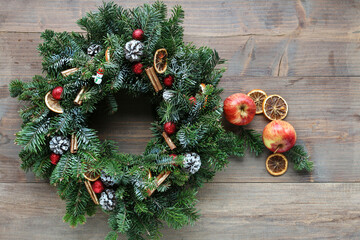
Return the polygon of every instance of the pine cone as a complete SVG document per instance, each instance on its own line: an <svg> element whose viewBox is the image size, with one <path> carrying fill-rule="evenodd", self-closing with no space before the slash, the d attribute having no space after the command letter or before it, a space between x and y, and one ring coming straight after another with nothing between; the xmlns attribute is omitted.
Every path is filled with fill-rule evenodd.
<svg viewBox="0 0 360 240"><path fill-rule="evenodd" d="M67 138L63 136L54 136L50 141L49 145L50 149L53 153L62 155L65 152L69 149L70 144L70 140Z"/></svg>
<svg viewBox="0 0 360 240"><path fill-rule="evenodd" d="M101 174L101 180L105 186L110 187L112 187L120 183L119 182L119 181L113 177L104 173L103 171Z"/></svg>
<svg viewBox="0 0 360 240"><path fill-rule="evenodd" d="M185 156L184 162L183 162L185 170L186 170L192 174L196 173L200 168L201 167L201 163L200 156L196 153L187 153Z"/></svg>
<svg viewBox="0 0 360 240"><path fill-rule="evenodd" d="M136 62L140 61L143 54L143 45L140 41L136 40L132 40L128 42L127 42L124 49L125 53L125 58L131 62Z"/></svg>
<svg viewBox="0 0 360 240"><path fill-rule="evenodd" d="M91 56L92 57L93 57L98 53L100 52L102 48L100 47L102 46L95 44L93 44L89 46L87 50L87 54Z"/></svg>
<svg viewBox="0 0 360 240"><path fill-rule="evenodd" d="M116 204L115 191L111 189L107 189L101 193L101 196L99 200L99 203L103 209L107 211L111 211L115 209Z"/></svg>

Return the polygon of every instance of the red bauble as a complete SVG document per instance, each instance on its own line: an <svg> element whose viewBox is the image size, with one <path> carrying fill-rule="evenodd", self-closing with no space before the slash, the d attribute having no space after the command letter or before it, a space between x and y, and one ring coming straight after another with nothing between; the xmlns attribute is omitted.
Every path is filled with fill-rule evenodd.
<svg viewBox="0 0 360 240"><path fill-rule="evenodd" d="M190 103L195 105L197 101L197 99L193 96L189 98Z"/></svg>
<svg viewBox="0 0 360 240"><path fill-rule="evenodd" d="M173 157L174 161L177 156L176 154L170 154L169 156ZM176 167L178 166L178 165L174 163L171 164Z"/></svg>
<svg viewBox="0 0 360 240"><path fill-rule="evenodd" d="M143 40L144 36L144 31L141 29L137 29L135 30L134 30L132 34L132 38L140 41Z"/></svg>
<svg viewBox="0 0 360 240"><path fill-rule="evenodd" d="M102 180L96 180L96 181L92 183L92 188L95 193L100 193L104 191L104 186L102 182L100 181Z"/></svg>
<svg viewBox="0 0 360 240"><path fill-rule="evenodd" d="M168 76L164 78L163 82L166 87L171 87L174 81L174 78L170 75L168 75Z"/></svg>
<svg viewBox="0 0 360 240"><path fill-rule="evenodd" d="M61 100L61 95L63 91L63 87L59 86L57 87L52 90L52 94L53 98L57 100Z"/></svg>
<svg viewBox="0 0 360 240"><path fill-rule="evenodd" d="M168 122L164 124L164 131L169 135L174 134L176 130L176 124L172 122Z"/></svg>
<svg viewBox="0 0 360 240"><path fill-rule="evenodd" d="M61 155L53 153L51 153L50 158L51 162L53 165L57 165L57 164L60 159Z"/></svg>
<svg viewBox="0 0 360 240"><path fill-rule="evenodd" d="M140 74L143 72L143 64L141 63L134 63L136 64L132 65L132 70L134 73L139 75Z"/></svg>

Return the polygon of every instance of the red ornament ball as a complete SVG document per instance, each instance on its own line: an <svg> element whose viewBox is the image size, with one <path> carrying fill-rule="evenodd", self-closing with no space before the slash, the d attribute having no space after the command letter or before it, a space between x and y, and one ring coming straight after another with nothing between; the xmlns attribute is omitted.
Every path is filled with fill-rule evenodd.
<svg viewBox="0 0 360 240"><path fill-rule="evenodd" d="M169 135L171 135L175 133L176 129L176 124L172 122L168 122L164 124L164 131Z"/></svg>
<svg viewBox="0 0 360 240"><path fill-rule="evenodd" d="M170 154L169 156L173 157L174 160L177 156L176 154L175 154Z"/></svg>
<svg viewBox="0 0 360 240"><path fill-rule="evenodd" d="M59 86L57 87L52 90L52 94L53 98L57 100L61 100L61 95L63 91L63 87Z"/></svg>
<svg viewBox="0 0 360 240"><path fill-rule="evenodd" d="M53 165L57 165L58 161L59 162L61 155L53 153L51 153L50 158L51 162Z"/></svg>
<svg viewBox="0 0 360 240"><path fill-rule="evenodd" d="M141 29L137 29L133 31L132 36L133 39L141 41L142 39L143 41L144 35L144 31Z"/></svg>
<svg viewBox="0 0 360 240"><path fill-rule="evenodd" d="M189 98L190 103L195 105L197 101L197 99L193 96Z"/></svg>
<svg viewBox="0 0 360 240"><path fill-rule="evenodd" d="M176 154L175 154L170 154L169 156L173 157L174 160L177 156ZM174 163L171 164L176 167L178 166L178 165Z"/></svg>
<svg viewBox="0 0 360 240"><path fill-rule="evenodd" d="M165 77L163 81L164 85L167 87L171 87L174 81L174 78L170 75L166 77Z"/></svg>
<svg viewBox="0 0 360 240"><path fill-rule="evenodd" d="M102 180L96 180L96 181L92 183L92 188L95 193L100 193L104 191L104 186L102 182L100 181Z"/></svg>
<svg viewBox="0 0 360 240"><path fill-rule="evenodd" d="M132 66L132 71L136 74L138 75L142 73L143 71L143 64L141 63L137 63L133 65Z"/></svg>

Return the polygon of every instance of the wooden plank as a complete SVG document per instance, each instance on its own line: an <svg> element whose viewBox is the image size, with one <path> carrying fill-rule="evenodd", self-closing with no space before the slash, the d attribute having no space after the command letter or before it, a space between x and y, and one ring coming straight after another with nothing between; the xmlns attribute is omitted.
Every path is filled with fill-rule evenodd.
<svg viewBox="0 0 360 240"><path fill-rule="evenodd" d="M275 178L267 174L264 164L268 152L257 158L249 154L243 159L232 159L228 168L216 176L215 182L301 182L305 181L326 182L359 182L360 165L358 161L360 154L360 131L358 127L359 121L360 104L355 100L360 98L360 78L354 77L329 78L325 77L302 77L296 78L280 77L224 77L220 85L224 88L223 99L236 92L247 92L255 88L261 88L269 94L279 94L285 98L289 105L289 114L286 119L295 127L298 137L298 141L306 146L315 164L315 171L311 174L297 174L291 169L283 176ZM93 119L93 127L98 130L100 139L111 139L118 143L120 151L141 154L152 135L149 128L154 116L152 111L153 107L144 98L134 99L124 95L119 98L119 111L114 115L104 119L103 114L95 115ZM18 116L19 104L16 100L10 98L5 85L0 88L1 103L0 101L1 117L0 131L3 141L0 150L0 182L12 182L35 181L30 175L26 176L18 169L19 163L18 157L19 147L12 144L14 138L13 134L20 129L20 120ZM248 126L261 132L264 127L268 122L264 116L260 115ZM230 125L226 127L233 130Z"/></svg>
<svg viewBox="0 0 360 240"><path fill-rule="evenodd" d="M202 216L195 226L176 231L171 229L164 230L164 239L205 239L335 239L360 239L360 231L357 227L360 223L360 183L323 183L319 184L303 183L279 183L275 184L265 183L219 183L217 184L207 184L200 190L198 207L201 211ZM109 229L106 222L107 216L100 211L93 217L89 218L86 224L73 229L69 228L62 220L65 210L65 203L58 198L54 188L44 183L28 184L8 184L0 183L0 194L0 239L49 239L49 235L53 239L103 239Z"/></svg>
<svg viewBox="0 0 360 240"><path fill-rule="evenodd" d="M221 57L228 60L224 66L229 70L224 75L231 77L239 76L243 77L250 76L360 76L360 57L358 45L358 41L354 39L341 38L339 39L334 37L324 40L321 38L312 38L300 37L292 39L287 37L239 36L224 38L213 37L205 38L200 37L186 36L185 42L193 42L198 46L208 46L217 50ZM36 49L41 42L39 33L0 33L0 49L2 53L0 56L0 64L2 67L2 78L1 83L5 84L9 83L11 79L18 78L26 80L31 78L33 75L42 73L41 59Z"/></svg>
<svg viewBox="0 0 360 240"><path fill-rule="evenodd" d="M284 35L293 34L296 30L301 30L302 34L315 34L321 37L325 34L340 35L350 35L359 36L359 25L360 17L358 13L359 3L352 1L334 1L318 0L304 1L270 0L248 1L230 1L205 0L201 1L185 1L179 2L165 1L170 7L180 3L185 10L186 18L184 23L187 34L201 36L221 36L225 37L243 35ZM1 1L0 6L0 31L33 32L41 32L48 28L58 31L79 31L80 29L76 24L76 20L83 16L90 10L96 10L102 1L98 0L92 1L88 0L82 1L63 1L59 0L47 1L35 0L31 1L23 0L14 0L9 2ZM117 3L126 8L131 8L153 1L143 0L137 1L125 1Z"/></svg>

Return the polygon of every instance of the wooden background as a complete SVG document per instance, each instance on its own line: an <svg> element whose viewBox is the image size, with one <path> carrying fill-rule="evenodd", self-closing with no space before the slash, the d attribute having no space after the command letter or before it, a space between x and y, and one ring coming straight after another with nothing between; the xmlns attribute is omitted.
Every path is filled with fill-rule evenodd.
<svg viewBox="0 0 360 240"><path fill-rule="evenodd" d="M186 11L185 28L185 39L199 45L206 45L217 49L222 57L228 59L226 72L220 85L224 88L223 99L235 92L246 92L255 88L261 88L270 94L278 93L288 101L290 111L286 120L292 123L297 131L299 141L305 144L314 162L315 170L310 174L298 174L291 169L281 177L272 177L266 171L264 164L268 152L257 158L250 155L242 159L233 158L228 168L200 190L198 207L203 215L194 227L187 227L179 231L164 229L164 239L360 239L360 233L360 102L360 2L347 0L339 1L314 0L232 1L203 0L199 1L165 1L170 6L181 4ZM18 155L20 148L13 144L13 134L19 130L21 122L18 113L20 104L9 96L8 85L12 79L30 80L33 75L41 73L41 60L36 50L41 32L48 28L57 31L81 31L75 22L89 10L94 10L102 1L72 0L67 1L55 0L13 0L0 2L0 201L0 239L102 239L108 231L105 215L101 211L84 225L72 230L62 221L65 205L58 197L54 188L21 170ZM116 140L123 152L141 153L150 137L149 124L153 118L149 105L144 104L141 99L133 100L123 97L124 102L118 114L105 120L97 118L94 123L99 128L99 137ZM257 116L250 126L261 131L267 122L263 116ZM118 1L123 7L133 7L148 1Z"/></svg>

